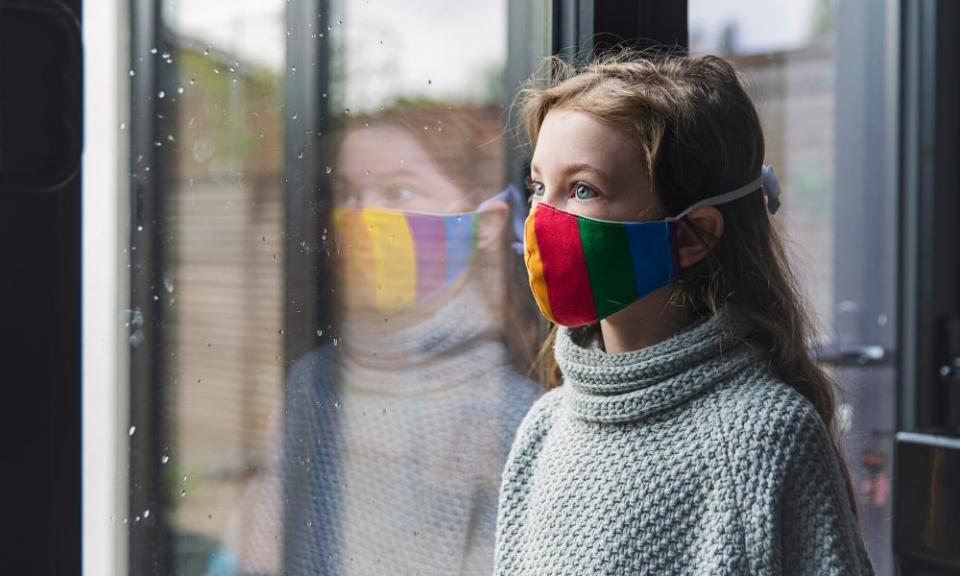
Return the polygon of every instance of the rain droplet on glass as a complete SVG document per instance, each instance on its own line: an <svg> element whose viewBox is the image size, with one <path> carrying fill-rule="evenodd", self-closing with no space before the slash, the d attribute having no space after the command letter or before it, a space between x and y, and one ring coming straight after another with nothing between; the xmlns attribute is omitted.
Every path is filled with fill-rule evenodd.
<svg viewBox="0 0 960 576"><path fill-rule="evenodd" d="M158 92L158 98L162 99L165 98L165 92L162 90Z"/></svg>
<svg viewBox="0 0 960 576"><path fill-rule="evenodd" d="M128 433L128 434L130 437L134 436L134 435L136 431L136 426L130 426Z"/></svg>

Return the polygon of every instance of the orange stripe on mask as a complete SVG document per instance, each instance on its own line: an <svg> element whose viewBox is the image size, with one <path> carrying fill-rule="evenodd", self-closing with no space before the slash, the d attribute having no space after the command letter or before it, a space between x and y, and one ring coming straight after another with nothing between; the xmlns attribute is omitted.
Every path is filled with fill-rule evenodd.
<svg viewBox="0 0 960 576"><path fill-rule="evenodd" d="M543 273L543 265L533 222L534 214L537 210L533 208L530 212L525 223L524 232L526 259L526 265L529 272L530 285L532 292L544 315L550 320L555 322L549 303L548 292Z"/></svg>

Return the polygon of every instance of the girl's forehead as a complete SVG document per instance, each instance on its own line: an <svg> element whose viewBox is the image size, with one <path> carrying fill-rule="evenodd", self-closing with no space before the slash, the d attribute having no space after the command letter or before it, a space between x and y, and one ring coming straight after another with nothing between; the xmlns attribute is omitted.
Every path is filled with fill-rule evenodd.
<svg viewBox="0 0 960 576"><path fill-rule="evenodd" d="M632 178L642 173L642 154L631 134L621 128L583 112L567 110L553 110L548 112L540 128L531 164L531 170L540 173L561 173L590 166L601 175L613 176L627 172Z"/></svg>

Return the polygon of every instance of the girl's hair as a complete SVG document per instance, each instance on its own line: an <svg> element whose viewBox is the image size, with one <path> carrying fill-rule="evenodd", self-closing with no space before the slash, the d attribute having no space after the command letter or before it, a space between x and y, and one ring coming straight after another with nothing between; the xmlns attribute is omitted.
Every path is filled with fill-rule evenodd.
<svg viewBox="0 0 960 576"><path fill-rule="evenodd" d="M698 201L741 186L759 176L764 158L764 139L758 114L731 64L721 57L642 53L626 48L579 67L555 57L545 59L550 77L547 87L537 87L533 79L519 91L520 124L532 149L547 112L553 109L577 111L630 131L639 145L652 190L671 216ZM772 372L811 401L830 432L846 481L854 514L858 515L851 479L840 449L836 418L835 381L813 361L808 347L814 324L807 310L797 280L791 270L781 236L768 217L762 194L752 194L718 207L724 218L724 231L707 258L681 271L670 298L670 304L686 309L693 318L716 314L722 306L749 325L752 344L767 351ZM559 385L561 377L551 350L556 332L555 326L541 349L536 365L543 385L549 388Z"/></svg>

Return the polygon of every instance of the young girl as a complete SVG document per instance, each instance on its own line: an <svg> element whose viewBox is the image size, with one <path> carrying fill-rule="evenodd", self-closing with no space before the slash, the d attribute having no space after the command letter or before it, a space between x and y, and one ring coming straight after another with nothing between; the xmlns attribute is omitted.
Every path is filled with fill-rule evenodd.
<svg viewBox="0 0 960 576"><path fill-rule="evenodd" d="M807 352L810 324L771 216L779 204L779 188L771 168L763 166L764 140L756 111L730 64L719 57L665 56L652 58L626 51L577 69L554 58L551 85L521 90L523 127L534 151L529 179L533 206L526 221L524 248L531 289L543 314L558 325L544 349L550 390L535 403L519 427L503 473L496 536L496 574L871 574L873 570L859 533L850 479L835 438L834 384Z"/></svg>

